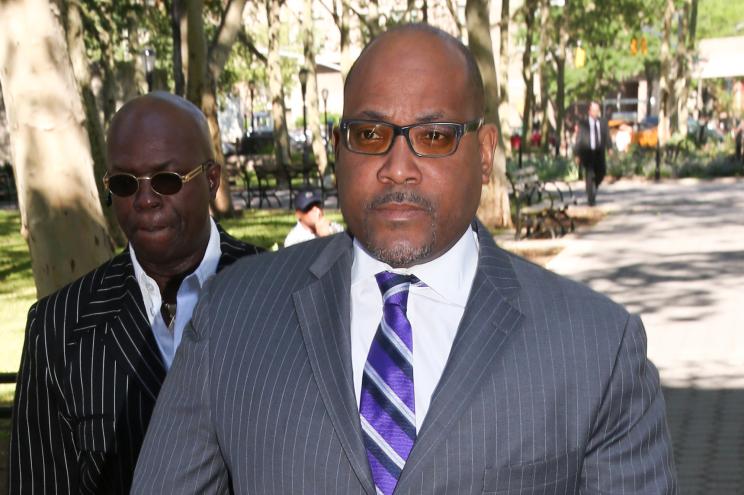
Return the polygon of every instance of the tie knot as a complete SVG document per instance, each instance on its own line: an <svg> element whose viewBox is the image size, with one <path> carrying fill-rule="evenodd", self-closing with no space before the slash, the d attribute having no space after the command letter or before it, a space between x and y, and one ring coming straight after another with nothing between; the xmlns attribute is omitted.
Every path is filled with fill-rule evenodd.
<svg viewBox="0 0 744 495"><path fill-rule="evenodd" d="M419 283L419 279L413 275L406 275L385 271L375 275L379 287L385 304L391 303L401 305L405 307L407 299L408 290L410 285Z"/></svg>

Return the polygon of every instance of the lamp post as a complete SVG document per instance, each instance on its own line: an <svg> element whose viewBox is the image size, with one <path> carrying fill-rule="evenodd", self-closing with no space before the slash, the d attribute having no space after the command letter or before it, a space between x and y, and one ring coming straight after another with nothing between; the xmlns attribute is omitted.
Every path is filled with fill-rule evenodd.
<svg viewBox="0 0 744 495"><path fill-rule="evenodd" d="M324 106L324 145L326 149L326 152L328 152L329 134L328 129L327 106L327 101L329 94L329 90L326 88L322 88L321 95L323 100Z"/></svg>
<svg viewBox="0 0 744 495"><path fill-rule="evenodd" d="M249 88L250 98L250 126L246 129L249 134L252 134L254 129L254 96L256 88L256 84L254 80L251 79L248 84Z"/></svg>
<svg viewBox="0 0 744 495"><path fill-rule="evenodd" d="M302 97L303 121L303 146L302 159L303 169L307 169L307 149L308 151L307 142L307 132L306 109L306 89L308 74L308 70L303 66L299 71L299 80L301 85Z"/></svg>
<svg viewBox="0 0 744 495"><path fill-rule="evenodd" d="M144 49L143 56L145 71L147 86L148 93L153 91L153 74L155 66L156 51L152 47L148 47Z"/></svg>

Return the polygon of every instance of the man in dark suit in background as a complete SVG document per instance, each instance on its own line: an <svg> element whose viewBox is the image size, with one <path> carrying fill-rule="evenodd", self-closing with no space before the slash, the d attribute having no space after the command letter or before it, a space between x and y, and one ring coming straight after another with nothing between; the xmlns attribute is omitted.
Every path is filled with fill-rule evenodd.
<svg viewBox="0 0 744 495"><path fill-rule="evenodd" d="M483 184L489 180L497 137L495 126L483 123L484 93L478 66L462 42L429 25L408 25L384 33L366 47L346 78L343 119L335 136L339 201L349 232L306 242L268 255L240 261L213 279L201 300L158 401L135 473L133 493L346 494L568 494L583 493L672 494L677 489L658 373L645 356L645 335L640 319L604 297L497 248L488 230L475 219Z"/></svg>
<svg viewBox="0 0 744 495"><path fill-rule="evenodd" d="M159 391L205 281L216 271L243 256L257 253L258 249L228 236L209 216L209 200L215 196L220 180L220 165L215 162L207 122L200 110L184 99L165 93L151 93L128 102L114 117L109 128L107 146L109 169L104 179L120 226L129 240L129 248L102 266L35 304L29 312L26 338L16 392L11 435L9 481L10 493L58 493L79 494L128 493L138 453Z"/></svg>
<svg viewBox="0 0 744 495"><path fill-rule="evenodd" d="M587 118L579 121L577 147L580 163L584 170L588 203L593 206L596 202L596 193L606 173L607 168L605 151L611 148L607 122L601 118L601 110L598 102L592 101L589 107Z"/></svg>

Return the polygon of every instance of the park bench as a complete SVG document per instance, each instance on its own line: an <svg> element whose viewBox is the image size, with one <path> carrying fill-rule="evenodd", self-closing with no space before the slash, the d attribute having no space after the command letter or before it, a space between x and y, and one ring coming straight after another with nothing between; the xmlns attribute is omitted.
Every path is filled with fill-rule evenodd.
<svg viewBox="0 0 744 495"><path fill-rule="evenodd" d="M6 167L0 167L0 202L6 202L12 205L17 205L17 195L14 182L13 184L12 172L9 165L4 166Z"/></svg>
<svg viewBox="0 0 744 495"><path fill-rule="evenodd" d="M17 373L0 373L0 384L15 384L17 381ZM2 406L0 409L0 418L10 418L12 411L12 406Z"/></svg>
<svg viewBox="0 0 744 495"><path fill-rule="evenodd" d="M575 223L569 212L569 208L577 203L570 185L562 181L541 181L534 167L530 166L506 173L510 186L510 198L515 210L514 218L515 232L515 239L549 236L554 238L575 230Z"/></svg>

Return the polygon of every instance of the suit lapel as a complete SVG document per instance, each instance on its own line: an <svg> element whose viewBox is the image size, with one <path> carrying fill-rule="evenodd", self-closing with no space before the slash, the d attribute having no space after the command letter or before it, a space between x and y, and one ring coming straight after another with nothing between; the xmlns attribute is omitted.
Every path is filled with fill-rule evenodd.
<svg viewBox="0 0 744 495"><path fill-rule="evenodd" d="M497 358L499 349L511 332L519 327L524 316L508 302L519 287L508 256L496 246L487 230L479 222L477 225L480 249L478 267L469 298L442 376L433 394L430 406L425 419L398 483L398 490L402 493L412 489L411 485L425 461L430 460L432 451L448 434L474 395L481 388L482 380L491 373L493 361Z"/></svg>
<svg viewBox="0 0 744 495"><path fill-rule="evenodd" d="M108 349L112 351L114 359L121 365L124 372L135 378L147 395L154 401L157 397L161 385L166 373L159 350L146 315L140 289L135 278L130 256L127 249L121 256L122 259L102 283L94 298L91 307L99 300L109 314L103 328L103 340ZM107 280L115 281L117 296L115 300L101 297L112 292Z"/></svg>
<svg viewBox="0 0 744 495"><path fill-rule="evenodd" d="M357 407L353 387L350 342L350 276L352 260L351 242L348 236L342 235L333 239L310 269L318 279L306 287L294 293L293 298L312 369L328 413L344 450L360 482L368 494L375 492L362 439Z"/></svg>

